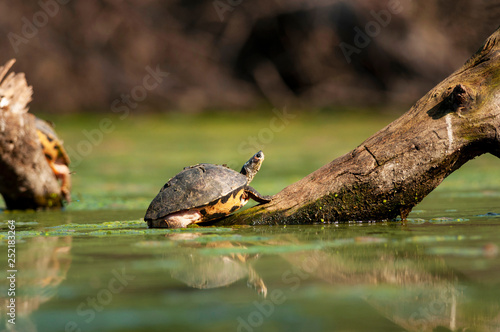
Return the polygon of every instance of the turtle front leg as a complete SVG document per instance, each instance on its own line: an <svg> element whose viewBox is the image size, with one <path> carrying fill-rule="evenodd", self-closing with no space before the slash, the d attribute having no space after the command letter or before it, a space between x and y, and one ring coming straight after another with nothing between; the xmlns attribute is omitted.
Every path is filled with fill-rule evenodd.
<svg viewBox="0 0 500 332"><path fill-rule="evenodd" d="M68 203L71 202L70 190L71 188L71 178L70 171L67 165L63 164L55 163L49 163L49 164L57 179L61 179L62 183L61 186L61 190L63 197Z"/></svg>
<svg viewBox="0 0 500 332"><path fill-rule="evenodd" d="M246 186L245 189L245 193L246 197L251 198L256 201L260 203L267 203L271 201L273 196L264 196L262 195L256 190L252 187L250 186Z"/></svg>

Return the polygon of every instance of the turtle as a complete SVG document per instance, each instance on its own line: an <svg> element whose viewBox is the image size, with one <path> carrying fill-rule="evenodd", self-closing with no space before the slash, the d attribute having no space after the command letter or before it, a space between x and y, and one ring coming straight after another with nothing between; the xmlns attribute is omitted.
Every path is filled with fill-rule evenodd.
<svg viewBox="0 0 500 332"><path fill-rule="evenodd" d="M70 159L63 146L63 142L58 137L53 128L52 124L35 116L35 121L36 131L45 157L56 178L61 180L61 192L64 198L67 202L71 202L70 194L71 184L70 171L69 169Z"/></svg>
<svg viewBox="0 0 500 332"><path fill-rule="evenodd" d="M262 195L249 185L260 168L264 158L264 153L260 150L246 162L239 173L225 165L217 165L205 163L187 167L168 181L161 189L157 196L151 202L146 212L144 219L149 228L176 228L185 227L193 223L199 223L218 220L237 210L246 204L250 198L260 203L266 203L271 201L272 197Z"/></svg>

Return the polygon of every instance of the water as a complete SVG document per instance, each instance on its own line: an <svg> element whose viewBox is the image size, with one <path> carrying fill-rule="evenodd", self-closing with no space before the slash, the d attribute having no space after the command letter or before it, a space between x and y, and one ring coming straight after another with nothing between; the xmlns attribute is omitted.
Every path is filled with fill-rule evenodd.
<svg viewBox="0 0 500 332"><path fill-rule="evenodd" d="M236 165L249 159L232 143L212 132L213 121L220 121L219 135L236 135L243 140L268 124L269 118L257 117L256 125L222 116L213 120L190 120L186 118L168 118L168 128L185 128L172 131L158 130L164 136L160 145L151 133L134 131L137 126L161 127L156 120L139 119L134 123L115 120L116 130L103 139L79 165L74 176L74 202L64 211L3 213L1 221L0 270L7 271L7 220L16 220L16 326L6 323L6 305L2 305L0 326L19 331L302 331L444 331L449 330L500 331L500 254L500 190L497 159L485 156L463 166L413 210L407 222L356 223L302 226L272 226L220 228L190 228L186 230L148 229L141 219L149 202L166 180L183 166L202 161L216 162L220 155L230 156ZM253 185L265 194L274 192L327 162L335 154L345 153L390 120L390 115L366 120L360 124L357 116L337 117L319 114L320 120L301 119L280 132L266 146L266 160ZM76 146L81 140L74 119L68 118L62 127L67 145ZM3 278L0 293L1 302L7 303L8 282ZM183 149L168 143L185 134L188 141ZM199 149L199 141L214 147ZM207 143L202 139L208 135L216 141ZM87 130L99 119L90 118ZM318 150L307 149L313 141ZM346 139L338 142L336 132Z"/></svg>

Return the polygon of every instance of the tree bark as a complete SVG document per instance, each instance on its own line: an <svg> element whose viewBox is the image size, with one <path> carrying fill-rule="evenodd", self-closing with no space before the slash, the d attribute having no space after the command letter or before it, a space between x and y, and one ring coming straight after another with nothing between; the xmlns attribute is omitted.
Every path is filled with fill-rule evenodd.
<svg viewBox="0 0 500 332"><path fill-rule="evenodd" d="M412 208L434 189L450 174L468 161L484 153L490 153L500 158L500 28L488 38L484 44L462 67L440 83L419 100L408 112L369 138L352 151L336 159L276 194L271 202L251 208L222 220L217 224L300 224L321 222L386 220L398 217L405 219Z"/></svg>
<svg viewBox="0 0 500 332"><path fill-rule="evenodd" d="M35 127L35 117L27 112L27 104L31 101L32 89L27 84L23 73L5 75L13 64L15 60L11 60L4 66L0 66L0 191L9 210L19 210L58 207L62 207L62 199L61 188L42 151Z"/></svg>

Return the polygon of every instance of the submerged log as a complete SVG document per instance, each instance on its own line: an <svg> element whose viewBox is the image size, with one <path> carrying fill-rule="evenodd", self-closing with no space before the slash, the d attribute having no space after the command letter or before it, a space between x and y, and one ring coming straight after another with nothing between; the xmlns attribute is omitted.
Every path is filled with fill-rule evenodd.
<svg viewBox="0 0 500 332"><path fill-rule="evenodd" d="M11 60L4 65L0 67L0 192L4 199L8 210L19 210L58 207L63 205L61 188L41 149L35 126L35 116L27 112L27 104L31 101L32 87L28 86L23 73L11 73L6 76L8 71L15 61Z"/></svg>
<svg viewBox="0 0 500 332"><path fill-rule="evenodd" d="M320 222L389 220L399 217L405 219L412 208L434 189L450 174L468 161L484 153L490 153L500 158L500 28L488 38L484 44L462 67L440 83L419 100L409 111L365 141L354 150L336 159L276 194L271 202L248 209L223 220L217 224L299 224Z"/></svg>

